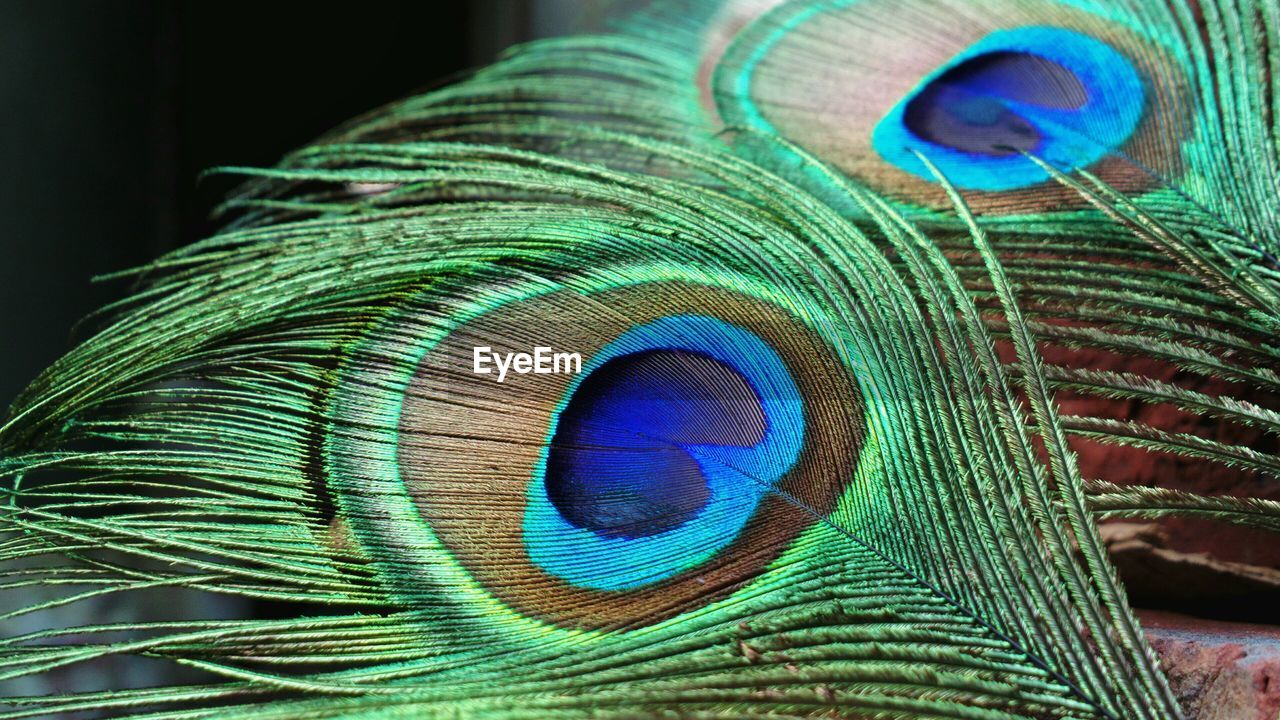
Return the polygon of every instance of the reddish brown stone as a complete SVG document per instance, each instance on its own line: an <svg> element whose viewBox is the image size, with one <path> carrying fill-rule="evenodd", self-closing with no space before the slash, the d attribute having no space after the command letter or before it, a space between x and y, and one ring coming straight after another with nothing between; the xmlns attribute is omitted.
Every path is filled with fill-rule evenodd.
<svg viewBox="0 0 1280 720"><path fill-rule="evenodd" d="M1280 627L1211 621L1158 611L1139 611L1139 617L1153 648L1159 656L1162 667L1188 718L1195 720L1276 720L1280 715Z"/></svg>

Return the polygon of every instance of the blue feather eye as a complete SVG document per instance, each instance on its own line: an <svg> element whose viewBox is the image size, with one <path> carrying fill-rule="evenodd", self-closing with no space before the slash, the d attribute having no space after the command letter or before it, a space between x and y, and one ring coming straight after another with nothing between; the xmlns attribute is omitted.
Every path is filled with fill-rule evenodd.
<svg viewBox="0 0 1280 720"><path fill-rule="evenodd" d="M712 493L693 447L750 447L764 438L764 417L753 391L738 372L705 356L683 351L657 350L619 357L598 368L580 387L561 416L548 456L544 492L559 515L576 528L586 529L603 538L640 539L664 533L687 524L705 510Z"/></svg>
<svg viewBox="0 0 1280 720"><path fill-rule="evenodd" d="M580 586L606 590L631 589L650 585L697 566L733 542L776 482L794 466L803 442L803 412L798 389L778 354L751 332L709 317L688 315L663 318L631 329L597 353L557 420L542 477L531 485L524 524L524 540L532 560L549 573Z"/></svg>
<svg viewBox="0 0 1280 720"><path fill-rule="evenodd" d="M1133 134L1142 115L1144 94L1142 81L1130 61L1107 45L1081 33L1048 27L1032 27L991 33L924 80L918 89L893 108L876 126L872 144L885 160L928 181L935 178L916 153L927 156L951 182L961 189L1005 191L1049 181L1050 174L1023 153L1031 154L1066 172L1086 167L1112 153Z"/></svg>
<svg viewBox="0 0 1280 720"><path fill-rule="evenodd" d="M798 317L779 296L732 275L714 279L699 274L699 282L668 281L616 285L605 279L572 290L502 285L461 307L439 307L439 289L395 312L362 342L355 371L338 384L331 413L335 429L326 454L332 487L354 534L407 603L439 603L442 595L481 614L492 612L494 600L525 617L567 626L596 628L653 623L719 599L753 580L819 518L832 511L854 474L864 426L859 389L847 364L823 338L817 316ZM500 385L492 374L474 374L471 361L475 346L507 353L537 345L581 354L578 374L508 374ZM440 323L443 312L462 321Z"/></svg>
<svg viewBox="0 0 1280 720"><path fill-rule="evenodd" d="M906 204L941 209L951 207L944 188L920 157L925 156L954 186L964 191L971 210L987 214L1034 214L1080 208L1088 204L1076 192L1055 182L1037 160L1065 173L1086 170L1121 192L1138 195L1183 172L1182 143L1194 132L1186 111L1192 105L1187 73L1174 48L1163 46L1132 19L1087 11L1086 4L1044 0L936 0L924 6L899 0L827 0L819 2L784 2L754 18L719 54L706 59L715 109L724 125L757 131L733 135L738 151L790 177L841 208L849 202L795 171L799 160L790 148L761 138L780 137L863 185Z"/></svg>

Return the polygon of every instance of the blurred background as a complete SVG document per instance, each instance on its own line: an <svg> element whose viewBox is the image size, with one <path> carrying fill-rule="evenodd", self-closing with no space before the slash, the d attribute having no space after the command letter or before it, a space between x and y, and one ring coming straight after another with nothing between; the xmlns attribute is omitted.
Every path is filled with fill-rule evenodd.
<svg viewBox="0 0 1280 720"><path fill-rule="evenodd" d="M491 61L502 49L521 40L567 33L586 21L578 0L471 0L467 2L382 2L342 6L279 2L90 2L82 0L4 0L0 12L0 416L24 385L84 335L71 329L86 314L129 291L125 282L91 283L95 275L128 268L210 234L209 211L235 183L229 178L198 179L202 170L221 165L266 165L347 119Z"/></svg>

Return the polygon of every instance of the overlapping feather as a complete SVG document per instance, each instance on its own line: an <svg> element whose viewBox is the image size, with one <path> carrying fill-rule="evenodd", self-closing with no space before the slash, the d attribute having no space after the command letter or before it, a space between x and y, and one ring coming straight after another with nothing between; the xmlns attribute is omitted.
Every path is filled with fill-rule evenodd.
<svg viewBox="0 0 1280 720"><path fill-rule="evenodd" d="M1061 391L1168 406L1274 437L1279 279L1269 198L1276 178L1273 131L1264 120L1275 95L1257 72L1274 37L1267 7L1157 10L1139 3L1133 11L1166 17L1195 69L1198 142L1185 151L1193 172L1167 191L1132 199L1087 174L1052 174L1093 208L1034 220L976 215L939 172L949 210L920 209L869 190L790 139L719 130L699 99L695 47L717 15L709 4L681 17L647 12L612 34L531 44L463 83L382 110L267 169L236 169L252 179L227 207L239 215L224 233L137 270L140 290L109 310L112 322L45 372L18 400L0 433L6 596L52 591L7 613L6 628L31 618L36 629L9 633L0 656L0 679L15 680L127 655L184 666L193 672L171 685L9 699L4 718L92 712L180 717L1058 717L1169 718L1181 713L1129 607L1097 532L1098 518L1191 515L1275 531L1280 524L1278 503L1120 484L1082 475L1071 438L1088 437L1249 470L1274 483L1276 452L1163 429L1129 418L1071 416L1058 407ZM330 471L346 437L383 436L399 422L371 404L334 414L333 394L353 378L379 392L399 383L410 356L366 351L366 340L409 304L434 313L389 331L409 344L478 295L497 299L521 282L573 293L606 281L619 285L704 276L805 318L856 378L866 422L857 466L829 512L785 494L780 499L812 516L782 553L753 575L659 619L585 628L546 619L556 608L511 608L431 535L408 524L396 547L379 546L342 498L377 487L388 523L403 506L396 468L379 455L352 457L368 476L336 480ZM58 608L116 597L160 604L170 587L271 604L279 619L166 619L158 609L119 623L59 624ZM1144 375L1144 365L1099 371L1046 350L1083 347L1178 368L1197 382ZM500 392L455 400L520 404ZM1244 32L1254 14L1266 32Z"/></svg>

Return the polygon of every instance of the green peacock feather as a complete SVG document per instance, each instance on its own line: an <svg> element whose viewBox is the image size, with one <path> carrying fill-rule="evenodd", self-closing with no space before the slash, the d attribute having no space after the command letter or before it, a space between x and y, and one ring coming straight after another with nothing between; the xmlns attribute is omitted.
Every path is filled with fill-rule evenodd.
<svg viewBox="0 0 1280 720"><path fill-rule="evenodd" d="M1129 483L1119 467L1097 477L1075 455L1081 439L1182 458L1188 473L1234 467L1273 484L1280 472L1275 446L1232 439L1276 436L1280 313L1276 59L1280 9L1270 3L1010 0L963 2L810 1L659 4L619 16L606 32L525 45L464 81L365 116L269 169L229 168L247 181L225 205L225 231L131 273L139 290L104 311L110 323L34 380L0 429L6 595L53 589L4 617L54 619L3 639L0 678L9 682L128 655L187 669L171 684L9 698L1 718L87 713L172 718L472 717L477 718L1183 718L1107 555L1098 520L1184 516L1266 531L1280 531L1280 502ZM172 619L157 605L140 621L59 624L59 609L112 597L148 603L176 591L272 603L275 619ZM540 345L581 354L581 373L476 374L474 348L516 353ZM1220 428L1212 437L1161 427L1139 412L1066 412L1063 394L1097 400L1091 407L1169 407Z"/></svg>

